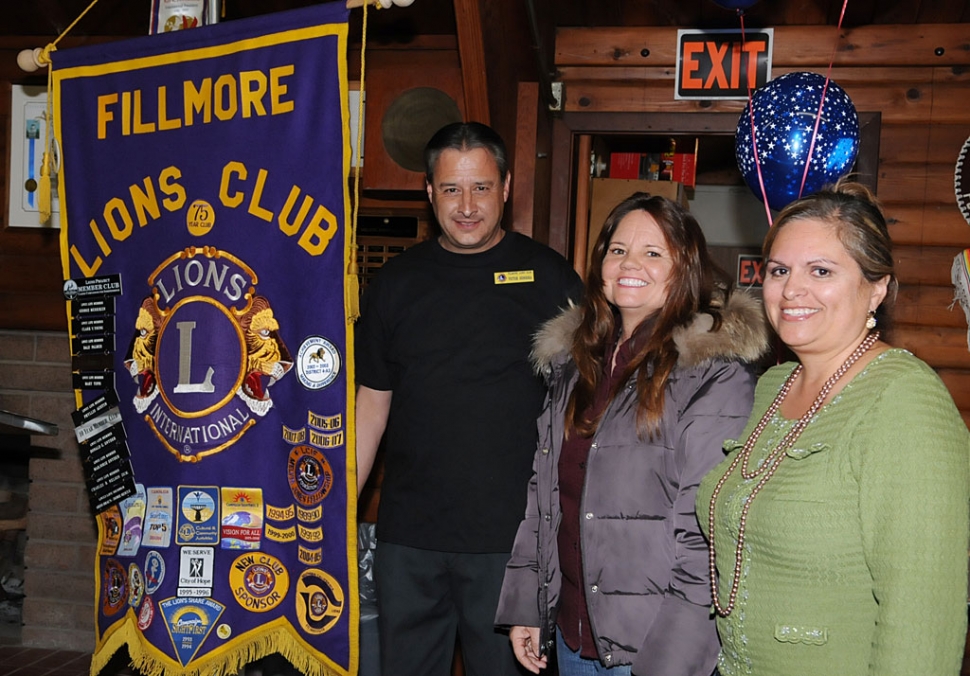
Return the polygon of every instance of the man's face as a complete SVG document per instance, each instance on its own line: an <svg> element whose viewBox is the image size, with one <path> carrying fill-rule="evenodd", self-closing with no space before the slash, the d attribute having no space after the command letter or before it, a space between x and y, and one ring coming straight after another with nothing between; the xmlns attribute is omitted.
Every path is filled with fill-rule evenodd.
<svg viewBox="0 0 970 676"><path fill-rule="evenodd" d="M500 179L497 163L491 153L482 147L468 150L445 149L440 155L434 168L434 183L427 185L427 192L437 220L443 232L438 240L444 249L457 253L478 253L490 249L502 239L504 232L500 226L505 202L508 198L511 174L506 175L504 182Z"/></svg>

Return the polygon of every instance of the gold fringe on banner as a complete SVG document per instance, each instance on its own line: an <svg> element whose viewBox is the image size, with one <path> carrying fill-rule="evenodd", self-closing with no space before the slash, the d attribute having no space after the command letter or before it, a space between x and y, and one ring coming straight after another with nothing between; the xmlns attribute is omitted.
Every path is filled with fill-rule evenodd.
<svg viewBox="0 0 970 676"><path fill-rule="evenodd" d="M273 653L279 653L305 676L340 676L346 672L307 657L307 652L301 641L285 628L264 633L243 645L237 645L227 654L216 650L199 665L191 665L173 672L170 658L138 639L134 621L129 621L104 641L104 645L108 650L101 649L92 659L90 674L95 675L101 672L121 648L128 648L130 665L142 676L163 676L167 673L178 673L184 676L210 676L214 674L237 674L247 665Z"/></svg>

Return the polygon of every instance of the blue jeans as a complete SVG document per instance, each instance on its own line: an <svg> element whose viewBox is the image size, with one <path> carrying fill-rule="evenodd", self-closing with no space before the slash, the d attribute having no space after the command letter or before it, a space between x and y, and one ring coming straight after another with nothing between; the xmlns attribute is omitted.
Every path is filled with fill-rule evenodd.
<svg viewBox="0 0 970 676"><path fill-rule="evenodd" d="M561 632L557 629L556 633L557 651L557 662L560 676L631 676L631 665L624 665L612 667L605 667L596 659L588 659L581 657L579 651L572 651L563 640Z"/></svg>

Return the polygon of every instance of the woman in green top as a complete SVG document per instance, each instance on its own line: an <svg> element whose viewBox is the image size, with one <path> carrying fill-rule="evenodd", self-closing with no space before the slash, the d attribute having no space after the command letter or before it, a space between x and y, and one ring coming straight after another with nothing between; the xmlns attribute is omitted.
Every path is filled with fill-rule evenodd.
<svg viewBox="0 0 970 676"><path fill-rule="evenodd" d="M703 479L697 498L697 514L709 540L715 609L722 646L718 667L721 675L955 676L960 671L967 621L968 504L970 500L970 435L946 388L930 367L905 350L889 347L879 336L897 289L887 225L871 193L862 186L846 183L790 204L779 216L764 244L766 267L764 302L770 324L799 360L773 367L758 382L753 412L739 442L727 441L728 458Z"/></svg>

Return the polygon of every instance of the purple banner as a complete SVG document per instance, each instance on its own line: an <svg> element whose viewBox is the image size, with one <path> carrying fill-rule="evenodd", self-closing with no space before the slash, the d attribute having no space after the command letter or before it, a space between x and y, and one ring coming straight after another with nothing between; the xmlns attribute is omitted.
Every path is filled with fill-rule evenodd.
<svg viewBox="0 0 970 676"><path fill-rule="evenodd" d="M91 312L70 314L78 400L77 432L98 524L96 673L124 646L138 670L154 675L230 672L259 657L278 651L307 676L357 673L357 608L355 508L348 402L352 401L351 331L345 299L348 246L347 12L341 2L172 33L53 53L54 118L61 159L60 191L65 297ZM111 367L103 378L81 368L82 356L106 352Z"/></svg>

